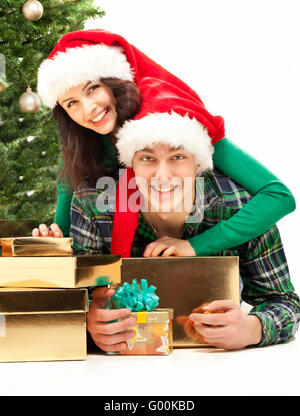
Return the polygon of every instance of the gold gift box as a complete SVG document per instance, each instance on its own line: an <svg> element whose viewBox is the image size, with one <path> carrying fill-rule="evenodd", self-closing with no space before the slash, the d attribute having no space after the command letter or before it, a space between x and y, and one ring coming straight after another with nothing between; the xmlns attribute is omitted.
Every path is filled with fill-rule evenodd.
<svg viewBox="0 0 300 416"><path fill-rule="evenodd" d="M10 238L1 238L2 252L2 256L68 256L72 256L72 249L73 239L64 237L65 238L45 237L12 237Z"/></svg>
<svg viewBox="0 0 300 416"><path fill-rule="evenodd" d="M74 288L103 285L120 283L121 277L121 267L122 261L121 256L115 255L81 255L83 256L63 257L0 257L0 286L11 287L69 288Z"/></svg>
<svg viewBox="0 0 300 416"><path fill-rule="evenodd" d="M87 289L40 289L0 288L0 362L72 360L86 360L86 314L88 307Z"/></svg>
<svg viewBox="0 0 300 416"><path fill-rule="evenodd" d="M159 296L159 307L164 308L173 308L174 312L173 329L173 347L183 347L208 346L202 342L193 340L188 334L187 327L182 323L183 317L187 318L192 311L204 303L210 302L214 300L231 299L239 305L240 301L239 278L239 257L233 256L213 256L211 257L172 257L164 258L160 257L152 258L134 258L122 259L121 280L122 284L126 282L130 283L135 277L138 281L143 278L147 279L149 286L153 284L157 288L155 293Z"/></svg>
<svg viewBox="0 0 300 416"><path fill-rule="evenodd" d="M130 315L137 319L137 324L130 329L136 330L136 335L134 337L127 341L127 348L119 353L125 355L169 355L172 350L172 331L173 309L165 309L159 308L152 311L146 312L147 311L133 312Z"/></svg>
<svg viewBox="0 0 300 416"><path fill-rule="evenodd" d="M33 228L35 228L39 226L39 222L32 220L0 220L0 237L5 237L26 236L30 236Z"/></svg>

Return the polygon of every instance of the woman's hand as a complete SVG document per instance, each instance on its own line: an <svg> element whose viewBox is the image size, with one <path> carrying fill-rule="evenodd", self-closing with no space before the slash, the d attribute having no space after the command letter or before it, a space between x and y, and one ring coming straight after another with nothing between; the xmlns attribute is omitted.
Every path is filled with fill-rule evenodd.
<svg viewBox="0 0 300 416"><path fill-rule="evenodd" d="M63 237L63 234L61 230L57 224L53 224L50 226L51 232L45 224L41 224L40 223L39 228L34 228L32 231L32 236L35 237Z"/></svg>
<svg viewBox="0 0 300 416"><path fill-rule="evenodd" d="M166 236L164 236L151 243L147 245L143 254L144 257L158 257L163 251L162 257L177 256L197 256L194 250L188 241L189 240L184 240L173 238Z"/></svg>
<svg viewBox="0 0 300 416"><path fill-rule="evenodd" d="M129 329L135 325L136 325L136 319L129 316L131 312L129 309L104 309L115 292L113 289L105 287L98 287L93 292L93 299L90 305L88 314L87 315L87 328L96 345L105 352L115 352L123 350L127 348L126 341L135 336L137 332ZM110 322L116 320L116 322Z"/></svg>
<svg viewBox="0 0 300 416"><path fill-rule="evenodd" d="M194 328L203 336L206 343L207 343L226 350L233 350L243 348L249 345L253 345L257 344L261 341L262 333L262 326L259 319L254 315L248 315L237 305L231 300L218 300L212 302L202 309L211 312L209 313L193 313L189 316L190 320L194 322ZM221 310L225 312L221 314L216 313L216 312Z"/></svg>

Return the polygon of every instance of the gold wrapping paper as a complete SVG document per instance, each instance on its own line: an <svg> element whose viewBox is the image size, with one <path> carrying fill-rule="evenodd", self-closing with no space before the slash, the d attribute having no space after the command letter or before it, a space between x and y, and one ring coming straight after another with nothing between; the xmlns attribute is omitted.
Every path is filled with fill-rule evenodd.
<svg viewBox="0 0 300 416"><path fill-rule="evenodd" d="M120 283L121 277L121 256L113 255L91 255L87 256L59 257L0 257L0 286L5 287L24 287L57 288L75 288L102 285L106 285L110 283L115 284Z"/></svg>
<svg viewBox="0 0 300 416"><path fill-rule="evenodd" d="M13 237L9 238L1 238L2 252L2 256L72 256L72 249L73 239L71 238L40 237Z"/></svg>
<svg viewBox="0 0 300 416"><path fill-rule="evenodd" d="M9 237L22 236L22 237L26 236L30 236L33 228L35 228L39 226L39 222L32 220L0 220L0 238L3 237Z"/></svg>
<svg viewBox="0 0 300 416"><path fill-rule="evenodd" d="M0 362L76 360L86 360L86 313L88 308L87 289L40 289L0 288Z"/></svg>
<svg viewBox="0 0 300 416"><path fill-rule="evenodd" d="M138 281L142 278L147 279L149 286L153 284L157 288L155 293L159 296L159 308L173 308L174 312L173 329L173 347L185 347L206 346L208 345L191 339L186 332L186 328L184 327L182 317L188 317L191 312L196 308L205 303L220 299L231 299L238 304L240 303L239 278L239 257L213 256L211 257L172 257L164 258L160 257L152 258L136 258L122 259L121 283L127 282L130 283L135 277Z"/></svg>
<svg viewBox="0 0 300 416"><path fill-rule="evenodd" d="M136 318L138 324L131 328L135 330L136 334L134 337L127 341L127 348L119 353L122 355L169 355L172 351L172 346L173 342L172 335L173 335L172 331L173 309L164 309L158 308L149 312L144 311L138 312L132 312L131 315Z"/></svg>

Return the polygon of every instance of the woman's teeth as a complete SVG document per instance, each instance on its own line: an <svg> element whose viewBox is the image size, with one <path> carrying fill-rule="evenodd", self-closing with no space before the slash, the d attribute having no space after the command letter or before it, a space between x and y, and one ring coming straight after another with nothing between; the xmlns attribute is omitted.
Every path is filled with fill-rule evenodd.
<svg viewBox="0 0 300 416"><path fill-rule="evenodd" d="M95 123L96 123L102 120L105 115L107 114L108 110L108 108L107 108L101 112L98 116L93 119L90 120Z"/></svg>

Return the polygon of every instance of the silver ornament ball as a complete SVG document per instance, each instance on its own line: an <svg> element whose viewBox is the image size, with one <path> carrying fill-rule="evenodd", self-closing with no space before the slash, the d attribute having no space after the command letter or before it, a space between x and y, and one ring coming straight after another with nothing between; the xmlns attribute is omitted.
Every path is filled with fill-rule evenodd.
<svg viewBox="0 0 300 416"><path fill-rule="evenodd" d="M28 0L23 4L22 9L22 13L27 20L32 21L36 21L40 19L42 17L43 13L43 7L41 3L39 1L35 0Z"/></svg>
<svg viewBox="0 0 300 416"><path fill-rule="evenodd" d="M25 113L30 113L30 112L34 113L40 110L41 106L41 101L38 95L32 92L31 88L29 87L28 87L26 92L21 95L18 102L20 110Z"/></svg>

